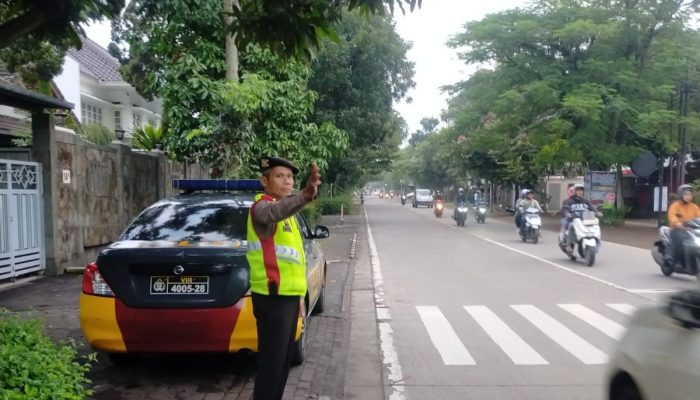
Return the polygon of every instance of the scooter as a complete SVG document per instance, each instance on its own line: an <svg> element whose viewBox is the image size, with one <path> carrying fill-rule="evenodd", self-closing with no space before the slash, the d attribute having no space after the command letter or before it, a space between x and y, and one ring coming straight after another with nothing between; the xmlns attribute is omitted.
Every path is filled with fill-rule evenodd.
<svg viewBox="0 0 700 400"><path fill-rule="evenodd" d="M466 204L460 203L462 204L456 204L455 215L454 213L453 218L456 222L458 227L459 226L464 227L467 219L468 212L468 208Z"/></svg>
<svg viewBox="0 0 700 400"><path fill-rule="evenodd" d="M406 202L406 197L405 195L401 195L401 205L404 206L405 206Z"/></svg>
<svg viewBox="0 0 700 400"><path fill-rule="evenodd" d="M540 231L542 223L541 218L539 214L539 210L535 208L531 207L523 211L522 214L525 221L525 229L521 233L521 238L524 243L530 240L535 244L537 244L541 235L541 231Z"/></svg>
<svg viewBox="0 0 700 400"><path fill-rule="evenodd" d="M486 215L487 211L487 204L483 202L479 202L475 207L475 212L476 222L478 223L485 224Z"/></svg>
<svg viewBox="0 0 700 400"><path fill-rule="evenodd" d="M434 216L435 214L436 218L442 218L443 211L444 207L444 201L442 200L436 200L435 203L434 212Z"/></svg>
<svg viewBox="0 0 700 400"><path fill-rule="evenodd" d="M666 276L670 276L674 273L693 275L700 281L700 275L697 273L700 267L699 263L700 251L700 219L684 222L684 227L688 233L688 238L684 244L684 256L682 262L677 262L673 259L671 241L671 229L668 227L661 227L659 231L660 239L654 243L652 249L652 255L656 263L660 266L662 273Z"/></svg>
<svg viewBox="0 0 700 400"><path fill-rule="evenodd" d="M565 234L565 240L564 244L561 248L564 253L568 255L571 260L577 260L576 250L581 258L585 259L587 266L593 266L601 244L601 233L599 220L595 212L590 211L574 212L569 228Z"/></svg>

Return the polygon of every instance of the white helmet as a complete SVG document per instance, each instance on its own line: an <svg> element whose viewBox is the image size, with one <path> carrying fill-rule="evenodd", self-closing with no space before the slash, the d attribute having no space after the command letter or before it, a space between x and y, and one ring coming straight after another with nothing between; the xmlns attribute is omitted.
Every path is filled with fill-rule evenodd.
<svg viewBox="0 0 700 400"><path fill-rule="evenodd" d="M522 189L520 193L521 198L522 197L525 197L526 195L529 191L529 189Z"/></svg>

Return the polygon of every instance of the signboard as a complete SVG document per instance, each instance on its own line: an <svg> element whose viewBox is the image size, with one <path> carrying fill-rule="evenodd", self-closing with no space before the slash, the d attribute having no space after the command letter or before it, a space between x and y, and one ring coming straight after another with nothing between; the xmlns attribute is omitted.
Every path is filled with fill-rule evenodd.
<svg viewBox="0 0 700 400"><path fill-rule="evenodd" d="M67 169L63 169L62 172L62 182L65 184L70 184L71 182L71 171Z"/></svg>
<svg viewBox="0 0 700 400"><path fill-rule="evenodd" d="M616 199L616 194L617 176L616 172L607 172L603 171L599 172L592 171L586 175L585 182L587 196L593 205L598 206L606 204L614 204Z"/></svg>
<svg viewBox="0 0 700 400"><path fill-rule="evenodd" d="M667 211L668 189L668 187L664 186L663 189L661 201L661 211L663 212ZM658 186L654 188L654 211L657 212L659 211L659 188Z"/></svg>

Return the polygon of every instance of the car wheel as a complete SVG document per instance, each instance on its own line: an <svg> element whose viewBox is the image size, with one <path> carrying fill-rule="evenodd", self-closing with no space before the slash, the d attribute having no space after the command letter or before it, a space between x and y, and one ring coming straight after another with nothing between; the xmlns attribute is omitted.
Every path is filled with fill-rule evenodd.
<svg viewBox="0 0 700 400"><path fill-rule="evenodd" d="M107 352L107 356L112 364L118 367L123 367L132 366L137 364L137 355L129 353L121 353Z"/></svg>
<svg viewBox="0 0 700 400"><path fill-rule="evenodd" d="M308 319L306 311L307 310L303 310L302 321L302 329L300 338L295 342L293 350L292 361L292 366L297 366L301 365L305 361L305 357L307 342L307 335L306 335Z"/></svg>
<svg viewBox="0 0 700 400"><path fill-rule="evenodd" d="M322 282L322 286L320 291L319 296L315 304L313 311L314 314L319 314L323 312L325 308L326 278L326 276L325 267L324 270Z"/></svg>
<svg viewBox="0 0 700 400"><path fill-rule="evenodd" d="M630 377L625 374L615 379L611 385L609 396L609 400L644 400L636 384Z"/></svg>

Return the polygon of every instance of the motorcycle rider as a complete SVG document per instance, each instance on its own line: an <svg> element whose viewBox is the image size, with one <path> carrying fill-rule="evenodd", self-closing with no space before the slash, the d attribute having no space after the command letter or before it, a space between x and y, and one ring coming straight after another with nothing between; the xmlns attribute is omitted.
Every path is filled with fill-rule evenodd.
<svg viewBox="0 0 700 400"><path fill-rule="evenodd" d="M520 195L517 201L516 200L514 215L514 220L517 230L517 232L520 232L520 229L522 221L522 213L520 212L521 206L522 201L526 198L527 193L529 189L524 189L520 190Z"/></svg>
<svg viewBox="0 0 700 400"><path fill-rule="evenodd" d="M685 242L689 237L688 233L683 226L685 222L693 219L700 218L700 208L693 201L693 189L691 185L683 184L678 189L678 194L679 200L673 203L668 210L668 219L670 228L672 229L670 234L673 251L671 253L675 262L683 263L684 246Z"/></svg>
<svg viewBox="0 0 700 400"><path fill-rule="evenodd" d="M463 188L460 187L456 196L455 195L454 206L454 217L456 218L457 214L457 210L459 206L467 203L467 197L465 193Z"/></svg>
<svg viewBox="0 0 700 400"><path fill-rule="evenodd" d="M562 233L560 233L560 245L562 248L566 248L566 244L564 240L564 232L566 232L574 214L572 213L583 211L588 211L597 212L596 208L588 200L584 198L584 186L582 183L578 183L573 186L573 196L564 202L562 209L562 212L565 218L566 222L565 226L563 226Z"/></svg>
<svg viewBox="0 0 700 400"><path fill-rule="evenodd" d="M519 206L519 210L521 214L520 223L520 233L523 234L525 233L525 229L526 221L523 216L525 212L530 208L534 208L543 214L544 212L539 203L534 197L534 191L530 189L526 189L525 198L521 200Z"/></svg>

